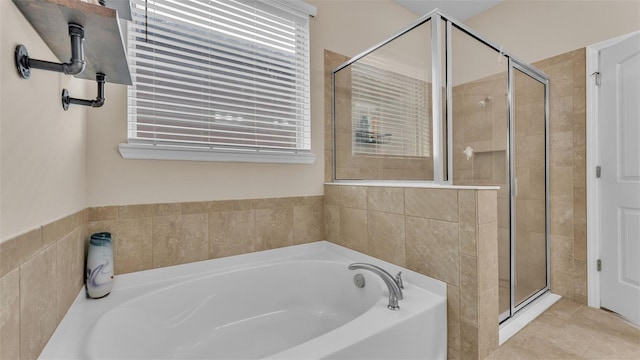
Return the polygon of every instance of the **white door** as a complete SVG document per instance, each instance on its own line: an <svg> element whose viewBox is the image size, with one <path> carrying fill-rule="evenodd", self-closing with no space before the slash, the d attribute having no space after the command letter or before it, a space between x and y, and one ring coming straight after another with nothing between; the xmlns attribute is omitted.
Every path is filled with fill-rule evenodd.
<svg viewBox="0 0 640 360"><path fill-rule="evenodd" d="M599 145L599 163L601 167L601 176L598 182L601 202L600 217L600 252L602 264L601 277L601 306L620 314L632 322L640 325L640 33L600 51L600 73L598 129Z"/></svg>

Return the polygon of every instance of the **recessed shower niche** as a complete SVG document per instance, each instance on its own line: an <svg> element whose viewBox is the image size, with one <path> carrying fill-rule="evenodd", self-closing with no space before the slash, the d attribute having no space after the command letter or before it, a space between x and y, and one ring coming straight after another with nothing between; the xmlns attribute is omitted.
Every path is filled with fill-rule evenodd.
<svg viewBox="0 0 640 360"><path fill-rule="evenodd" d="M549 79L544 73L512 56L508 51L477 34L455 20L437 10L426 15L388 39L337 67L332 73L333 99L333 181L401 180L424 181L447 185L498 186L499 305L500 321L504 321L549 290L548 121Z"/></svg>

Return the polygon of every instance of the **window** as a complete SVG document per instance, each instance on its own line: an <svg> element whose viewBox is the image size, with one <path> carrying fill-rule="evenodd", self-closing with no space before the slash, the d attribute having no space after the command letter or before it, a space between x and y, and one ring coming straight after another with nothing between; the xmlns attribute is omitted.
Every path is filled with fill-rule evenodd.
<svg viewBox="0 0 640 360"><path fill-rule="evenodd" d="M283 1L205 0L132 0L132 20L128 29L128 46L133 85L129 87L128 114L128 144L121 144L120 150L124 157L229 161L313 162L315 157L310 151L310 88L308 16L314 13L314 8L302 2Z"/></svg>

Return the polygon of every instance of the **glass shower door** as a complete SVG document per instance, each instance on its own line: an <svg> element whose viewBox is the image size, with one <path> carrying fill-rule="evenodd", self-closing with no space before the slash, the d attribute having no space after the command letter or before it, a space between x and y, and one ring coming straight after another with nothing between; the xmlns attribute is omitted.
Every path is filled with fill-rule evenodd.
<svg viewBox="0 0 640 360"><path fill-rule="evenodd" d="M511 195L512 211L512 247L512 285L511 292L512 312L516 311L535 298L538 293L548 290L548 263L549 259L547 241L547 197L548 185L547 178L546 97L547 86L543 79L538 78L526 68L514 63L512 73L512 89L513 103L511 128L512 150L512 191Z"/></svg>

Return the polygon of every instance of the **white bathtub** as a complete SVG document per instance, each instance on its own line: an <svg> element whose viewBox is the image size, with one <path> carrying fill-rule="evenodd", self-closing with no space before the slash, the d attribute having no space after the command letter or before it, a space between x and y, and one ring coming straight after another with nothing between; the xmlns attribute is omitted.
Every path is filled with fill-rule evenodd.
<svg viewBox="0 0 640 360"><path fill-rule="evenodd" d="M315 243L116 276L112 293L104 299L87 299L82 290L39 357L44 359L141 358L272 359L445 359L447 345L446 332L446 285L442 282L324 241ZM388 292L382 280L370 271L349 271L346 266L353 262L368 262L382 267L393 274L401 270L405 282L404 299L399 301L400 311L387 310ZM366 281L365 288L357 288L352 281L356 273L364 274Z"/></svg>

